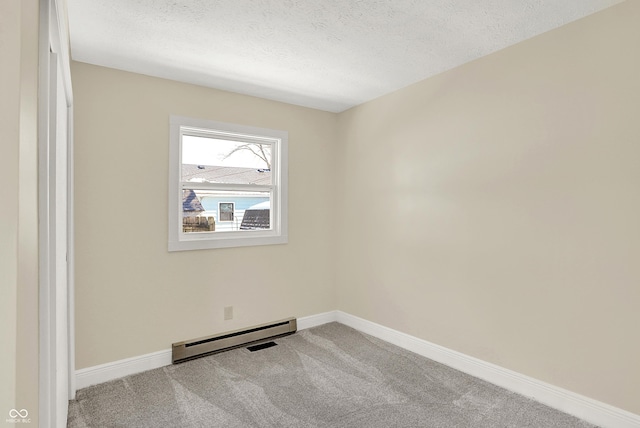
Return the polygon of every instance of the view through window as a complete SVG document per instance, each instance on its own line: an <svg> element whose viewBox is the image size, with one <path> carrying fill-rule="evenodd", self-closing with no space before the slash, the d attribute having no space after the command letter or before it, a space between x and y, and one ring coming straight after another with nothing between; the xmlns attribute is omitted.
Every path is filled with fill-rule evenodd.
<svg viewBox="0 0 640 428"><path fill-rule="evenodd" d="M239 142L199 136L182 135L182 162L181 166L183 194L183 233L240 231L245 211L265 202L270 209L273 182L271 173L272 155L272 144ZM271 222L255 227L262 229L270 229ZM199 217L198 228L193 227L193 217Z"/></svg>

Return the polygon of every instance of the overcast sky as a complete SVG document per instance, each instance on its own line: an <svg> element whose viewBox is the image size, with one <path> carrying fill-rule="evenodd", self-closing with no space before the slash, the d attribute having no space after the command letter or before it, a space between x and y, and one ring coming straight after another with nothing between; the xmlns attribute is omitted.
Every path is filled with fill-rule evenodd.
<svg viewBox="0 0 640 428"><path fill-rule="evenodd" d="M251 168L266 168L265 162L245 149L235 153L223 161L224 156L229 153L236 147L243 143L209 138L196 137L184 135L182 139L182 163L187 164L209 165L216 166L227 166Z"/></svg>

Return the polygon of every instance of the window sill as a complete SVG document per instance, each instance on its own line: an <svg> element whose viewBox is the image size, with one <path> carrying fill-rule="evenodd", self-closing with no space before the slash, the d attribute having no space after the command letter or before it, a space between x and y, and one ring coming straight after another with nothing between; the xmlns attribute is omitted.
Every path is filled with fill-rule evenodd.
<svg viewBox="0 0 640 428"><path fill-rule="evenodd" d="M224 248L271 245L288 244L288 236L284 235L278 236L235 237L229 238L201 239L194 239L178 241L169 241L168 248L168 252L196 250Z"/></svg>

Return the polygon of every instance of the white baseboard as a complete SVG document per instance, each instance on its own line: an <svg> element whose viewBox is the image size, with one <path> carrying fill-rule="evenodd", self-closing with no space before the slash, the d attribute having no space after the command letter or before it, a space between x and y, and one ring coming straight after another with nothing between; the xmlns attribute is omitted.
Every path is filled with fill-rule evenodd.
<svg viewBox="0 0 640 428"><path fill-rule="evenodd" d="M315 315L299 318L297 320L297 326L298 330L302 330L325 324L337 321L338 315L338 311L331 311Z"/></svg>
<svg viewBox="0 0 640 428"><path fill-rule="evenodd" d="M82 369L76 371L76 388L80 389L126 376L161 367L171 364L172 351L169 349L135 357L129 358Z"/></svg>
<svg viewBox="0 0 640 428"><path fill-rule="evenodd" d="M640 428L640 416L595 400L484 361L386 327L337 310L336 321L360 331L458 370L533 399L546 405L577 417L596 425L607 428Z"/></svg>
<svg viewBox="0 0 640 428"><path fill-rule="evenodd" d="M448 366L525 396L604 428L640 428L640 416L521 374L484 361L389 328L340 311L333 311L296 319L298 331L336 321L370 335ZM164 366L171 364L171 349L82 369L76 371L76 385L78 389Z"/></svg>

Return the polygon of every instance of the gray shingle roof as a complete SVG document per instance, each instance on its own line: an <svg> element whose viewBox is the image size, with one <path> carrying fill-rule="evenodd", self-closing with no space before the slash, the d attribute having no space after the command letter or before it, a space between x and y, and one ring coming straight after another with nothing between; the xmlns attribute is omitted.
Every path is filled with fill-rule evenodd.
<svg viewBox="0 0 640 428"><path fill-rule="evenodd" d="M182 181L199 181L219 183L248 184L259 184L266 185L271 184L271 171L267 169L215 166L190 164L182 164Z"/></svg>
<svg viewBox="0 0 640 428"><path fill-rule="evenodd" d="M187 190L183 190L183 212L201 212L205 211L201 203L196 194L193 190L189 189Z"/></svg>

